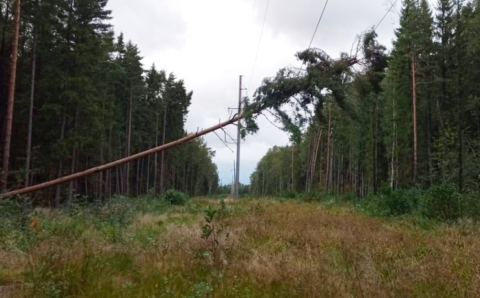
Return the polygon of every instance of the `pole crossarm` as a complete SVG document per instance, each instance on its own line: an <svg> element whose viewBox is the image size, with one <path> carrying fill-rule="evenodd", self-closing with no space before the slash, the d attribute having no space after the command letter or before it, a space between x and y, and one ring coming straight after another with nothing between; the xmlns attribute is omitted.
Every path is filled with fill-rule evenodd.
<svg viewBox="0 0 480 298"><path fill-rule="evenodd" d="M190 141L199 137L215 131L229 125L242 119L242 116L238 115L233 118L217 125L189 135L185 137L158 147L147 150L101 166L94 167L84 171L69 175L50 181L32 186L0 194L0 198L5 198L17 195L21 195L30 193L44 189L53 186L61 184L106 170L141 158L150 155L169 149Z"/></svg>

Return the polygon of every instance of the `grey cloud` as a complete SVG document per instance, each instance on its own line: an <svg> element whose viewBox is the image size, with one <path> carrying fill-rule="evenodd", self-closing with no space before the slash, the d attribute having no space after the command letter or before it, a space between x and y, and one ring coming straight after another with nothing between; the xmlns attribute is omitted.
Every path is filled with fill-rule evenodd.
<svg viewBox="0 0 480 298"><path fill-rule="evenodd" d="M190 132L209 127L229 117L228 108L236 105L238 98L238 75L243 73L251 96L264 77L274 76L279 69L286 66L300 66L294 56L295 52L307 48L325 0L271 0L261 47L251 87L249 82L264 13L266 0L186 0L111 0L108 7L113 10L113 23L117 32L122 31L128 39L139 45L147 68L153 62L159 68L174 72L180 78L184 79L188 89L195 92L185 128ZM355 36L376 23L385 14L390 0L331 0L313 45L325 50L334 57L342 51L349 51ZM242 160L241 181L246 184L257 163L270 147L288 145L288 135L269 124L262 116L259 120L260 132L248 137L242 148ZM204 138L210 147L217 152L215 160L224 184L230 182L235 155L212 133ZM392 13L387 17L379 30L380 41L388 46L393 36L393 24L397 22L398 16ZM250 26L252 21L251 6L254 2L256 11L252 30ZM236 127L229 127L228 131L234 136Z"/></svg>
<svg viewBox="0 0 480 298"><path fill-rule="evenodd" d="M333 53L334 50L348 51L356 35L370 28L378 23L393 2L393 0L330 0L313 44L314 47L325 48L330 55L336 55L339 53ZM305 0L301 1L283 0L270 1L269 11L265 25L266 30L271 30L274 34L287 36L295 45L300 50L307 48L325 3L325 0ZM255 21L259 24L263 23L264 11L268 0L256 0L256 7ZM397 19L396 15L391 15L383 21L391 23L393 19ZM391 30L388 30L387 34L391 36ZM400 7L400 0L396 6Z"/></svg>
<svg viewBox="0 0 480 298"><path fill-rule="evenodd" d="M116 34L123 32L127 39L131 39L133 43L141 43L140 49L144 55L149 56L154 52L174 48L180 48L184 46L186 38L187 24L180 12L173 7L168 1L135 0L134 4L127 5L122 1L110 1L107 7L113 11L113 23L122 23L122 26L115 26Z"/></svg>

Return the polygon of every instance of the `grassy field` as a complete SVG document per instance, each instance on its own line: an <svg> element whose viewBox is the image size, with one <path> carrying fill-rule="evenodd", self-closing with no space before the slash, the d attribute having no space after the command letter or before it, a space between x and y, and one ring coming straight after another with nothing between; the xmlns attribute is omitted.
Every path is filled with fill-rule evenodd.
<svg viewBox="0 0 480 298"><path fill-rule="evenodd" d="M293 201L261 200L227 201L225 205L216 200L197 199L189 201L185 206L172 206L130 203L125 200L96 208L77 207L66 211L54 211L39 209L21 216L23 224L16 223L13 218L4 218L0 230L0 297L203 297L477 297L480 292L480 232L473 223L449 225L410 218L393 220L369 217L346 206L338 207L315 203L301 203Z"/></svg>

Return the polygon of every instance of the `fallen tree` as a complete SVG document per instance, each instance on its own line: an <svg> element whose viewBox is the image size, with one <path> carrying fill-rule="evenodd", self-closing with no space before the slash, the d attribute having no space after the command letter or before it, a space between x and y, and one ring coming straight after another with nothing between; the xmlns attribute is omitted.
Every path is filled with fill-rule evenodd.
<svg viewBox="0 0 480 298"><path fill-rule="evenodd" d="M301 133L301 128L308 122L311 115L309 106L313 106L314 111L322 110L325 100L325 96L321 90L329 90L332 96L343 109L348 110L345 101L345 92L344 87L348 80L353 65L360 63L355 54L353 57L343 53L341 58L336 60L332 59L323 51L316 49L309 49L296 55L306 66L306 71L295 69L281 69L274 78L268 78L263 81L262 85L256 92L251 103L247 97L244 101L245 109L238 115L229 120L209 128L164 145L135 154L113 162L32 186L0 194L0 198L3 198L30 193L61 184L103 171L177 146L227 126L243 119L246 123L242 128L242 138L248 133L255 133L258 129L256 119L264 110L271 109L277 121L283 123L283 129L291 134L292 139L297 139ZM291 106L293 110L293 117L289 116L287 112L281 109L284 106ZM374 47L370 52L375 52L379 49ZM368 36L374 36L374 32L371 32ZM305 118L305 114L310 115Z"/></svg>
<svg viewBox="0 0 480 298"><path fill-rule="evenodd" d="M26 194L41 190L49 187L58 185L90 175L101 172L106 170L141 158L153 154L166 150L190 141L197 138L217 130L234 123L242 119L242 116L238 115L229 120L214 126L192 134L180 139L155 148L144 151L128 157L99 166L80 172L66 176L53 180L47 182L24 188L0 194L0 198L4 198L13 196Z"/></svg>

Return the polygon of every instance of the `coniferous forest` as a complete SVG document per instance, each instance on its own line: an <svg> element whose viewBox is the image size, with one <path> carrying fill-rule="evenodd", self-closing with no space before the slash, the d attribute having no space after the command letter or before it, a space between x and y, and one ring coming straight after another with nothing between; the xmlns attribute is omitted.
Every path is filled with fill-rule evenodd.
<svg viewBox="0 0 480 298"><path fill-rule="evenodd" d="M243 109L226 121L191 135L184 128L193 94L182 80L159 66L143 66L140 49L109 25L112 13L106 9L107 0L23 0L18 32L13 5L20 0L0 0L0 116L9 115L12 82L10 74L15 56L15 32L19 33L17 74L11 150L3 149L2 157L10 155L7 190L18 189L116 161L84 178L85 171L64 184L40 184L46 189L23 196L0 190L0 298L41 298L250 297L412 297L479 297L480 289L480 0L438 0L435 5L426 0L403 0L393 46L379 44L376 27L360 32L351 50L334 57L315 47L295 54L302 67L286 67L264 80L252 97L243 98ZM240 200L233 199L234 188L220 184L213 152L199 136L239 121L238 131L244 137L259 130L258 117L264 117L291 137L290 146L270 148L251 176L251 185L239 185ZM284 4L313 8L312 1L265 1L264 24L270 7L277 15ZM201 1L206 10L193 23L212 22L220 1ZM346 0L337 7L337 15L356 0ZM9 120L0 119L0 132L9 131ZM223 14L224 23L236 26L238 21ZM134 154L178 140L170 145L130 157ZM317 29L329 0L322 0L323 6ZM253 13L261 1L243 1L251 3ZM198 0L180 1L193 6ZM206 30L214 39L219 34ZM130 0L122 5L138 5Z"/></svg>
<svg viewBox="0 0 480 298"><path fill-rule="evenodd" d="M268 105L268 100L298 93L293 116L273 105L273 112L265 115L284 124L284 129L292 134L292 146L272 148L260 162L251 177L252 193L258 195L273 195L287 192L322 191L341 193L349 192L361 197L375 193L384 188L394 189L427 188L441 184L454 185L458 191L480 192L480 54L480 1L439 0L433 8L428 1L404 0L399 23L391 51L376 41L377 34L372 30L361 35L357 51L362 60L348 60L351 55L343 54L341 59L335 61L319 50L306 51L297 55L307 66L305 81L295 80L297 71L282 69L275 78L266 80L253 100L254 107ZM327 81L315 71L325 66L341 75L336 77L334 72ZM318 81L328 87L328 92L309 92L318 87ZM304 108L313 101L314 111ZM350 62L346 67L339 62Z"/></svg>
<svg viewBox="0 0 480 298"><path fill-rule="evenodd" d="M124 40L122 33L117 36L109 22L112 13L106 9L107 0L23 0L21 6L15 100L8 184L9 190L46 181L118 159L181 138L187 134L184 125L193 94L187 89L183 80L160 68L142 65L141 51L133 42ZM192 195L202 195L212 193L218 185L218 174L212 160L214 153L202 140L198 139L183 146L147 157L126 165L61 186L55 187L35 195L39 203L57 206L75 197L103 200L117 194L135 196L144 194L149 191L160 192L166 189L177 189ZM13 33L14 0L1 0L0 5L0 112L2 119L0 123L3 141Z"/></svg>

